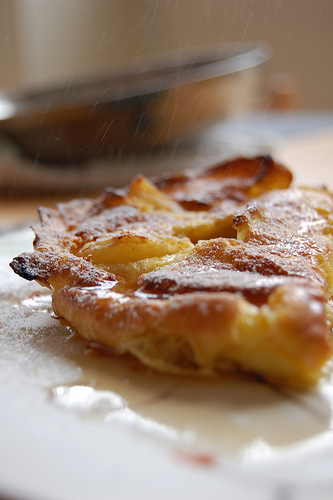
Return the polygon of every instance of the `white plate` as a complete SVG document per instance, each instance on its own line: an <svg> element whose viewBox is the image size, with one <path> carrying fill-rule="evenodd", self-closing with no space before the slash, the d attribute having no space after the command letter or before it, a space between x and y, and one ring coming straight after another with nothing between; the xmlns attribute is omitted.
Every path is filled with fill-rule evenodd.
<svg viewBox="0 0 333 500"><path fill-rule="evenodd" d="M19 252L32 249L32 233L28 228L0 236L1 301L0 360L0 496L12 496L20 500L40 500L169 499L288 500L331 500L333 492L333 445L332 424L333 388L329 372L316 390L304 393L281 392L250 379L226 377L219 380L191 380L154 374L132 360L111 357L89 348L88 343L59 324L50 314L50 298L38 285L24 281L13 273L8 264Z"/></svg>

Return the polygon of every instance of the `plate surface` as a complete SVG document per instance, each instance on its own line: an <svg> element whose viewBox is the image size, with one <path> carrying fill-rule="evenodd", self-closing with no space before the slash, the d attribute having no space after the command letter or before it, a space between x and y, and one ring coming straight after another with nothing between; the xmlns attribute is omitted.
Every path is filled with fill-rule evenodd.
<svg viewBox="0 0 333 500"><path fill-rule="evenodd" d="M34 283L26 282L14 274L8 265L14 255L31 249L33 236L30 229L20 229L0 236L0 267L1 271L0 332L0 494L22 500L103 500L115 495L117 500L157 498L162 499L209 499L324 500L333 498L333 440L332 429L333 387L330 365L317 390L303 393L279 391L249 378L224 377L220 379L204 380L159 375L144 368L130 358L116 358L92 345L64 327L52 315L49 294Z"/></svg>

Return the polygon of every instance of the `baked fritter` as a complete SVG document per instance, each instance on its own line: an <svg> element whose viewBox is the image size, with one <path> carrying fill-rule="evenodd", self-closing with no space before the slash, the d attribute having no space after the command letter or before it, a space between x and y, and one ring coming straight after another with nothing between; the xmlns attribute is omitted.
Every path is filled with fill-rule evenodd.
<svg viewBox="0 0 333 500"><path fill-rule="evenodd" d="M107 345L120 354L130 353L152 368L170 373L218 374L227 370L251 373L272 383L300 387L312 386L318 382L324 365L331 355L330 337L332 325L333 199L327 190L291 188L292 174L287 168L268 157L236 159L210 168L152 179L137 177L128 187L121 190L109 189L97 200L82 199L58 205L56 210L40 208L41 226L35 229L34 252L17 256L10 265L23 278L36 281L53 290L53 310L84 337Z"/></svg>

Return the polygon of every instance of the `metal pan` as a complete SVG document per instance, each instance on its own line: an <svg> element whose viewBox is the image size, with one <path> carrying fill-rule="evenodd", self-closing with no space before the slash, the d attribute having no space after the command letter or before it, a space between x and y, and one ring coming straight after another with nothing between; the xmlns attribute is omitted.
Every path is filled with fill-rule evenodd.
<svg viewBox="0 0 333 500"><path fill-rule="evenodd" d="M225 118L251 109L257 96L259 77L258 68L269 59L271 52L267 45L260 43L235 43L224 45L170 53L143 61L137 61L108 74L86 77L53 88L5 93L0 96L0 133L16 143L20 148L23 156L46 163L73 163L114 153L120 149L138 149L146 151L180 142L195 132Z"/></svg>

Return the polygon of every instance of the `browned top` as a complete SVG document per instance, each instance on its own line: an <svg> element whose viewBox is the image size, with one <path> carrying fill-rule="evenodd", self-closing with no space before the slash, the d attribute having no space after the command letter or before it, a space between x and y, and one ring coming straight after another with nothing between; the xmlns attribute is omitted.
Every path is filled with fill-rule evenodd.
<svg viewBox="0 0 333 500"><path fill-rule="evenodd" d="M59 205L56 210L40 209L41 227L36 228L35 251L17 256L11 264L15 272L27 279L34 279L54 290L54 306L56 313L66 318L85 336L106 343L121 352L130 351L152 366L161 366L151 358L164 358L164 367L175 363L202 366L210 363L219 366L227 361L269 378L274 378L255 349L256 341L268 356L282 357L286 373L279 378L303 377L307 384L318 376L318 371L331 352L329 338L332 288L333 234L333 202L331 194L324 190L290 188L292 176L287 168L268 157L252 158L241 158L201 171L190 171L149 181L139 176L124 190L107 189L97 200L77 200ZM143 338L154 339L154 355L141 343ZM173 342L173 355L167 354L166 342ZM252 332L254 345L246 339L246 331ZM299 349L301 361L296 360ZM289 375L295 367L296 375Z"/></svg>

